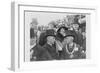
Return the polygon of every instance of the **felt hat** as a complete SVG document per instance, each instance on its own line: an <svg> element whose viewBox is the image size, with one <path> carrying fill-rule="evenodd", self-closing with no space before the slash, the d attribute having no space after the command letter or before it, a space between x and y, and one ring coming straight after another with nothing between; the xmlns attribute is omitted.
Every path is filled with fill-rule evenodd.
<svg viewBox="0 0 100 73"><path fill-rule="evenodd" d="M46 30L46 33L45 38L49 37L47 36L51 36L55 37L56 35L55 36L55 31L53 29L50 29Z"/></svg>
<svg viewBox="0 0 100 73"><path fill-rule="evenodd" d="M66 32L66 36L64 38L71 36L75 39L76 39L76 36L73 31L69 30L67 31Z"/></svg>

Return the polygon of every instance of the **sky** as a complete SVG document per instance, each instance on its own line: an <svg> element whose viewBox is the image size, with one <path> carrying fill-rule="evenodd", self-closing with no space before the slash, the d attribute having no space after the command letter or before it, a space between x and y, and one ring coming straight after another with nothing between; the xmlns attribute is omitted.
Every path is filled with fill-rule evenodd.
<svg viewBox="0 0 100 73"><path fill-rule="evenodd" d="M25 12L25 24L30 24L32 22L32 18L37 18L38 24L39 25L44 25L44 26L48 24L50 21L54 21L58 19L62 19L67 15L69 14L67 13L55 13L41 12Z"/></svg>

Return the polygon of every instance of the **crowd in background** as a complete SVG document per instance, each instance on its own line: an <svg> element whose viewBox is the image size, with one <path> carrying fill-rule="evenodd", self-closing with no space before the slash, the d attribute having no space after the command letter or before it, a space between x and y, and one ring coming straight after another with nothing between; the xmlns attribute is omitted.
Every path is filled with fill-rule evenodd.
<svg viewBox="0 0 100 73"><path fill-rule="evenodd" d="M30 61L34 61L51 60L57 60L74 59L85 59L86 57L86 15L85 15L79 14L81 15L67 15L62 19L54 20L48 23L47 26L42 26L44 25L38 26L38 22L37 19L33 18L31 23L30 24L30 47L31 45L30 50Z"/></svg>

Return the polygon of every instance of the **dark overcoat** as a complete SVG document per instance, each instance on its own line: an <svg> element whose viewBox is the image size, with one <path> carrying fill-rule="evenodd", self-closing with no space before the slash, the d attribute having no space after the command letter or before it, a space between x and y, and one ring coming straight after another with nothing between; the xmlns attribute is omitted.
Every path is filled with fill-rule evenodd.
<svg viewBox="0 0 100 73"><path fill-rule="evenodd" d="M74 41L75 43L81 46L82 46L83 37L81 33L77 31L78 32L74 31L71 31L71 35L72 34L75 36Z"/></svg>
<svg viewBox="0 0 100 73"><path fill-rule="evenodd" d="M31 49L34 51L32 55L32 59L29 60L33 61L38 61L51 60L52 58L47 49L42 47L38 44L36 46Z"/></svg>
<svg viewBox="0 0 100 73"><path fill-rule="evenodd" d="M58 53L57 53L55 45L52 45L52 46L46 43L43 47L44 48L48 51L49 54L52 58L52 60L55 59L59 58L58 57Z"/></svg>

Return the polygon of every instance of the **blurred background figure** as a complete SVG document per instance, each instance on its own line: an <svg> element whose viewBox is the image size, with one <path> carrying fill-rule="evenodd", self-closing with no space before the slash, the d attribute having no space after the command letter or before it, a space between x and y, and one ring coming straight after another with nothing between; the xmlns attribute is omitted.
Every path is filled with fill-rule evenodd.
<svg viewBox="0 0 100 73"><path fill-rule="evenodd" d="M83 36L82 35L79 31L79 24L74 23L73 26L73 32L76 37L75 40L75 42L81 46L82 46L82 40Z"/></svg>
<svg viewBox="0 0 100 73"><path fill-rule="evenodd" d="M34 41L35 43L34 39L36 39L37 35L37 26L38 24L37 19L33 18L31 23L30 24L30 45L34 45Z"/></svg>
<svg viewBox="0 0 100 73"><path fill-rule="evenodd" d="M57 25L55 21L50 21L52 22L48 23L48 29L53 29L55 32L56 34L57 30Z"/></svg>
<svg viewBox="0 0 100 73"><path fill-rule="evenodd" d="M38 23L36 18L33 18L31 23L30 24L30 60L32 57L33 52L34 54L34 50L31 49L36 46L37 40L37 27Z"/></svg>
<svg viewBox="0 0 100 73"><path fill-rule="evenodd" d="M82 47L84 52L86 52L86 32L82 32L83 38Z"/></svg>

